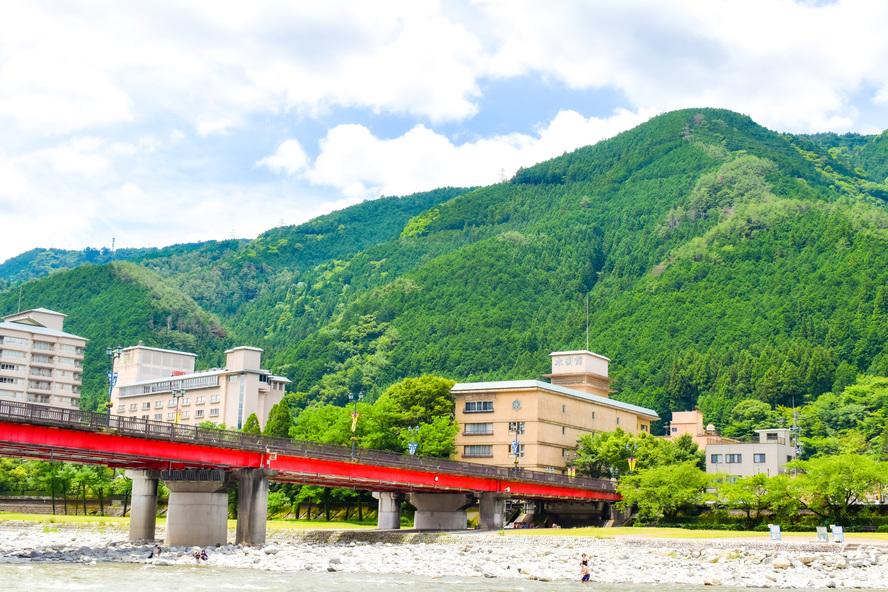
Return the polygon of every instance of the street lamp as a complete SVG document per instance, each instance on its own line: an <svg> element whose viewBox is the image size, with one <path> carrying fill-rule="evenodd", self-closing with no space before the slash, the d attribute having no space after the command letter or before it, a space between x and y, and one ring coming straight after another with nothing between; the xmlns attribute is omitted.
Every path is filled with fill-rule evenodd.
<svg viewBox="0 0 888 592"><path fill-rule="evenodd" d="M576 467L574 464L574 462L578 456L577 453L567 453L567 474L570 479L575 478L576 474Z"/></svg>
<svg viewBox="0 0 888 592"><path fill-rule="evenodd" d="M351 415L352 419L352 429L353 435L351 439L352 443L351 450L351 459L355 460L356 444L356 428L359 415L357 408L358 401L364 399L364 393L362 391L356 394L349 393L348 397L349 401L354 401L354 411Z"/></svg>
<svg viewBox="0 0 888 592"><path fill-rule="evenodd" d="M415 426L411 427L408 427L407 430L410 438L410 442L408 444L408 450L410 455L414 456L417 451L419 443L418 441L419 435L420 426Z"/></svg>
<svg viewBox="0 0 888 592"><path fill-rule="evenodd" d="M180 401L184 396L186 392L184 388L181 388L181 382L180 385L180 389L171 389L171 394L176 400L176 407L175 424L178 425L180 418Z"/></svg>
<svg viewBox="0 0 888 592"><path fill-rule="evenodd" d="M106 347L106 355L108 356L110 364L110 370L108 374L109 387L108 392L108 401L104 404L107 410L106 427L110 427L110 421L111 409L113 405L111 398L112 393L117 381L117 375L114 371L115 360L117 360L121 355L123 350L121 346L117 346L116 348Z"/></svg>

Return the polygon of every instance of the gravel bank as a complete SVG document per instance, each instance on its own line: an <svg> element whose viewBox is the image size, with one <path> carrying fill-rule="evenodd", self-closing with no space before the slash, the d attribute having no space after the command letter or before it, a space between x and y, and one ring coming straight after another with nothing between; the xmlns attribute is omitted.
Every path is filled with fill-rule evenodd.
<svg viewBox="0 0 888 592"><path fill-rule="evenodd" d="M269 531L269 543L260 547L225 546L207 549L209 566L280 571L334 571L382 574L412 574L434 578L446 576L531 579L547 581L579 580L579 554L587 553L592 583L683 584L765 588L848 588L881 589L888 587L888 545L840 545L820 543L630 539L602 539L579 537L500 536L496 534L381 533L374 531ZM55 561L90 563L110 562L143 564L148 568L194 565L193 548L164 548L160 556L149 557L153 544L128 542L126 531L117 525L30 525L6 523L0 524L0 563L44 562Z"/></svg>

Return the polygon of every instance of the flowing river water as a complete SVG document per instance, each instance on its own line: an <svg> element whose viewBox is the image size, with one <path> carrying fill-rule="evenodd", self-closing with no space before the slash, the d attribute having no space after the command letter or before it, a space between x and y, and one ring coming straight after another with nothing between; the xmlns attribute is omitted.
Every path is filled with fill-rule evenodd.
<svg viewBox="0 0 888 592"><path fill-rule="evenodd" d="M246 569L228 569L209 566L193 567L176 566L164 567L124 564L100 564L89 565L54 562L0 564L0 591L5 592L93 591L122 592L224 592L228 591L263 592L430 592L434 591L463 592L558 592L588 588L600 592L694 592L713 591L713 587L678 585L583 584L577 582L549 582L521 580L476 578L434 578L406 575L391 575L315 572L275 572ZM717 587L718 592L731 592L756 590L747 588Z"/></svg>

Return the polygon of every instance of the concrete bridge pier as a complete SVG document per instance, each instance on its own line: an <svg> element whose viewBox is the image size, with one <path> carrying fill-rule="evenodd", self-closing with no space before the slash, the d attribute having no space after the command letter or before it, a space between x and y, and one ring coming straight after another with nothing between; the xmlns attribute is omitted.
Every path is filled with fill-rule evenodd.
<svg viewBox="0 0 888 592"><path fill-rule="evenodd" d="M479 499L479 530L500 530L504 528L505 499L509 496L503 494L492 492L481 492L478 497Z"/></svg>
<svg viewBox="0 0 888 592"><path fill-rule="evenodd" d="M231 473L219 470L164 470L160 476L170 491L167 516L167 530L165 544L169 546L211 546L227 544L228 492L234 484Z"/></svg>
<svg viewBox="0 0 888 592"><path fill-rule="evenodd" d="M157 505L157 495L160 472L148 470L125 470L125 476L133 481L132 485L130 515L130 532L129 541L148 540L155 540Z"/></svg>
<svg viewBox="0 0 888 592"><path fill-rule="evenodd" d="M474 496L470 494L432 493L411 493L408 497L409 503L415 507L414 528L418 530L465 530L467 526L466 508L472 505L474 501Z"/></svg>
<svg viewBox="0 0 888 592"><path fill-rule="evenodd" d="M236 538L236 543L247 545L260 545L265 543L266 537L266 525L268 506L268 500L269 478L277 473L276 471L265 469L241 469L233 473L239 484Z"/></svg>
<svg viewBox="0 0 888 592"><path fill-rule="evenodd" d="M400 529L401 502L404 500L404 494L397 492L373 492L372 495L379 500L378 507L378 530L391 530Z"/></svg>

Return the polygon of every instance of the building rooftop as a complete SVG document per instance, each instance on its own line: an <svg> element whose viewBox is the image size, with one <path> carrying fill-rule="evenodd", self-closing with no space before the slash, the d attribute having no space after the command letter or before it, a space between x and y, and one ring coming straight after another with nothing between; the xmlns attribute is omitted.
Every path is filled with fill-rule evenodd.
<svg viewBox="0 0 888 592"><path fill-rule="evenodd" d="M587 393L562 386L534 380L517 380L513 381L478 382L472 383L457 383L450 392L460 392L506 390L529 389L535 389L557 393L583 399L604 406L632 412L655 419L660 419L656 411L627 403Z"/></svg>
<svg viewBox="0 0 888 592"><path fill-rule="evenodd" d="M0 329L6 329L31 333L41 335L70 338L87 341L88 339L80 336L48 328L38 325L27 324L16 322L2 321L0 324Z"/></svg>

